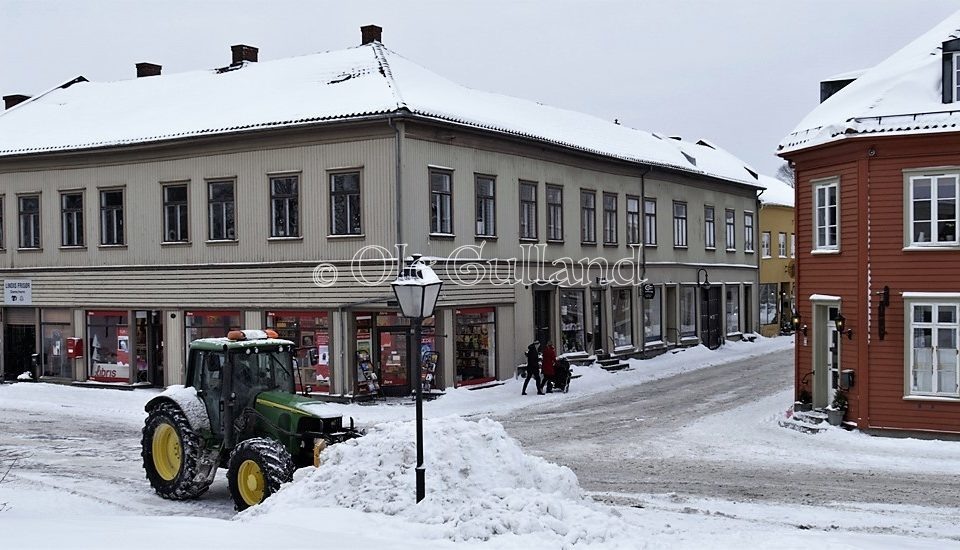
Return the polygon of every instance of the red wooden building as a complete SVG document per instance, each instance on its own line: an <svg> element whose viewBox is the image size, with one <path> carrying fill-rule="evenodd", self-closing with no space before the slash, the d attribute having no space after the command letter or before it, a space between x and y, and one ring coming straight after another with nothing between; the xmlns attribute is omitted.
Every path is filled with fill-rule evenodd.
<svg viewBox="0 0 960 550"><path fill-rule="evenodd" d="M829 406L838 391L849 399L845 420L864 430L887 433L908 432L960 433L960 238L957 231L960 199L960 11L871 70L836 77L821 84L821 102L780 145L779 155L793 163L796 171L797 281L798 326L796 353L796 396L809 392L815 407Z"/></svg>

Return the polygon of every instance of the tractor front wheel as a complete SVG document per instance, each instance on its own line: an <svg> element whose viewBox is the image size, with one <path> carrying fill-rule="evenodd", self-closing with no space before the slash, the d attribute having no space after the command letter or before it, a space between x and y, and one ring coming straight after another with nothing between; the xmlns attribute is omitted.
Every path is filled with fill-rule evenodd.
<svg viewBox="0 0 960 550"><path fill-rule="evenodd" d="M284 446L274 440L266 438L252 438L237 445L230 458L227 476L230 492L234 500L236 510L241 511L251 506L259 504L278 490L282 484L292 480L295 467L291 456Z"/></svg>
<svg viewBox="0 0 960 550"><path fill-rule="evenodd" d="M184 413L176 405L169 403L161 403L150 410L143 429L142 450L143 466L150 484L161 497L176 500L194 499L206 492L213 480L211 476L203 475L201 471L201 459L203 452L203 440L191 427Z"/></svg>

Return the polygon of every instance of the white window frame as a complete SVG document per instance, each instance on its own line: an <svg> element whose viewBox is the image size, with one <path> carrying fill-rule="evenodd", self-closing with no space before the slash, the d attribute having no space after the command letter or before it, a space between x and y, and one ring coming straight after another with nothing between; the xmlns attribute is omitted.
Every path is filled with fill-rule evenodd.
<svg viewBox="0 0 960 550"><path fill-rule="evenodd" d="M704 205L704 224L705 246L706 250L716 250L716 208L712 205Z"/></svg>
<svg viewBox="0 0 960 550"><path fill-rule="evenodd" d="M787 258L787 247L786 232L778 232L778 258Z"/></svg>
<svg viewBox="0 0 960 550"><path fill-rule="evenodd" d="M960 101L960 53L954 53L952 57L953 83L953 101L955 102Z"/></svg>
<svg viewBox="0 0 960 550"><path fill-rule="evenodd" d="M790 235L790 256L791 258L795 258L796 252L796 236L793 232Z"/></svg>
<svg viewBox="0 0 960 550"><path fill-rule="evenodd" d="M908 182L908 203L907 208L909 219L909 245L918 247L957 246L960 242L957 237L960 232L960 198L960 175L945 173L924 173L910 176ZM953 199L954 205L954 240L938 240L936 225L941 222L950 220L940 220L937 216L939 198L939 184L941 179L953 179L954 195ZM915 203L914 189L916 181L924 179L930 181L930 216L929 225L930 241L917 241L915 232L916 224L914 219Z"/></svg>
<svg viewBox="0 0 960 550"><path fill-rule="evenodd" d="M725 209L725 247L727 252L732 252L736 251L736 239L735 237L736 233L735 224L736 218L734 209Z"/></svg>
<svg viewBox="0 0 960 550"><path fill-rule="evenodd" d="M834 178L813 183L813 234L814 250L823 251L838 251L841 238L840 231L840 200L839 179ZM835 193L835 203L831 206L826 199L826 204L820 204L820 190L824 190L824 198L829 197L831 187ZM830 214L831 207L833 211L832 224L830 219L825 219L825 224L820 226L818 214L821 208L826 214ZM831 227L835 227L835 242L829 243L829 231ZM824 239L821 243L820 234L820 228L824 228Z"/></svg>
<svg viewBox="0 0 960 550"><path fill-rule="evenodd" d="M763 259L767 259L771 258L771 241L772 237L771 232L767 231L761 233L761 254Z"/></svg>
<svg viewBox="0 0 960 550"><path fill-rule="evenodd" d="M956 301L943 301L923 300L919 301L905 300L905 325L906 329L905 346L905 396L929 397L938 398L960 398L960 304ZM951 391L941 391L937 374L940 358L937 352L938 347L934 345L937 341L937 332L944 329L954 331L954 341L958 347L957 351L952 355L954 359L954 378L958 382ZM931 391L925 391L915 390L913 383L916 359L916 351L914 334L915 329L931 329ZM915 321L914 312L916 307L931 307L931 322ZM938 311L939 307L949 307L955 309L953 322L939 322L938 317Z"/></svg>

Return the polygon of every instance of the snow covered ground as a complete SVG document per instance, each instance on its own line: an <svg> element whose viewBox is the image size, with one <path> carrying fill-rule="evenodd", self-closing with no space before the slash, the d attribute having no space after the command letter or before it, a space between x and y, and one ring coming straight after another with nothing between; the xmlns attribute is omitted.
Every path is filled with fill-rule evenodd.
<svg viewBox="0 0 960 550"><path fill-rule="evenodd" d="M731 344L715 352L697 348L633 364L629 372L609 373L597 368L579 368L569 394L520 395L520 380L477 391L459 389L425 405L427 499L414 504L413 408L406 400L374 405L329 405L371 428L366 437L327 449L321 469L300 469L295 481L261 506L235 516L221 476L200 502L167 502L152 494L140 467L139 432L144 416L142 406L156 391L123 392L27 383L0 386L0 507L0 545L4 548L306 548L327 547L556 549L561 548L728 548L761 546L843 548L941 548L960 545L956 508L837 503L826 506L695 498L674 493L606 495L618 505L602 504L582 489L572 470L530 454L490 417L549 402L576 408L578 398L757 355L792 353L790 338ZM877 473L918 469L953 478L960 474L960 443L875 438L835 429L813 437L777 427L776 420L791 400L787 391L703 418L655 442L658 452L709 459L731 455L757 469L800 468L826 459Z"/></svg>

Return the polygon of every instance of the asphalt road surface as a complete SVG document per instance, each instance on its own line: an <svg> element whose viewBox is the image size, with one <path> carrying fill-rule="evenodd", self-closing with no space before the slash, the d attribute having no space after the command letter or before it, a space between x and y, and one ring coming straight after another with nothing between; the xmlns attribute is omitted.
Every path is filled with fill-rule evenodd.
<svg viewBox="0 0 960 550"><path fill-rule="evenodd" d="M746 502L757 501L810 504L838 502L900 504L950 507L960 504L960 479L931 472L918 474L830 468L828 464L798 468L695 457L664 456L663 448L653 443L698 420L777 393L792 386L793 353L779 352L703 369L581 399L552 400L547 404L530 408L497 420L532 453L573 469L586 492L619 494L622 496L598 499L629 503L629 494L675 494ZM651 421L638 423L638 416Z"/></svg>

